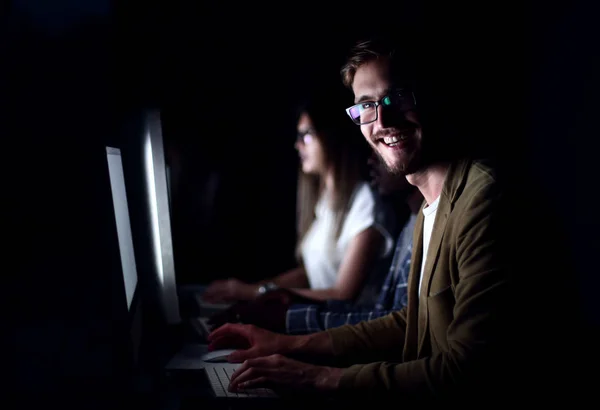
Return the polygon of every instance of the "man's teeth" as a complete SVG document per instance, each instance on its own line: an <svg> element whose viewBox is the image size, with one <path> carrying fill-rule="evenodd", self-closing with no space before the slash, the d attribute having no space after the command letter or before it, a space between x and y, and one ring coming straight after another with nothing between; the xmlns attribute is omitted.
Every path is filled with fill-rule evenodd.
<svg viewBox="0 0 600 410"><path fill-rule="evenodd" d="M385 144L389 146L395 146L400 140L404 140L406 136L402 135L401 134L400 138L394 137L396 136L390 137L384 137L383 139Z"/></svg>

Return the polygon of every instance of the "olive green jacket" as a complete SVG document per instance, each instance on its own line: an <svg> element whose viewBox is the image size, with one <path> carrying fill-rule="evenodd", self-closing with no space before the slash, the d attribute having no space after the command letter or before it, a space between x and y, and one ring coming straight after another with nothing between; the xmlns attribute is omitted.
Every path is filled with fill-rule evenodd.
<svg viewBox="0 0 600 410"><path fill-rule="evenodd" d="M340 385L341 391L394 393L403 396L438 395L456 387L469 386L465 382L485 379L485 371L504 361L497 352L508 352L503 336L508 335L509 311L503 307L510 298L509 269L504 262L510 247L506 241L508 234L516 232L507 223L507 208L492 168L481 162L462 160L450 165L443 187L428 250L420 294L418 289L423 254L423 213L420 212L415 226L413 254L408 285L408 305L403 309L378 319L327 330L333 342L335 356L341 363L354 365L344 370Z"/></svg>

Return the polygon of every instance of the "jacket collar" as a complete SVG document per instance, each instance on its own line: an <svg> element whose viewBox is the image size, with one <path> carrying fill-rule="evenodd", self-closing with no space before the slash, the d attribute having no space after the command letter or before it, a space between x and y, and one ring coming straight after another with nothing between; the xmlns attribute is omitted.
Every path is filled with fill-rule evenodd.
<svg viewBox="0 0 600 410"><path fill-rule="evenodd" d="M461 159L450 164L444 182L434 224L435 228L430 239L428 252L426 256L422 254L423 227L423 216L422 209L419 215L415 232L415 240L414 249L416 249L413 260L414 264L411 268L411 281L409 281L409 291L412 298L409 302L411 313L408 318L410 327L417 331L412 336L417 348L416 352L409 348L410 354L420 356L425 346L428 322L429 320L426 302L429 292L433 272L436 264L448 217L461 194L467 182L469 170L472 164L471 160ZM419 283L422 259L427 256L424 270L419 297ZM426 207L424 202L422 208Z"/></svg>
<svg viewBox="0 0 600 410"><path fill-rule="evenodd" d="M468 175L472 162L470 159L460 159L450 164L442 190L442 194L452 207L462 192L466 184Z"/></svg>

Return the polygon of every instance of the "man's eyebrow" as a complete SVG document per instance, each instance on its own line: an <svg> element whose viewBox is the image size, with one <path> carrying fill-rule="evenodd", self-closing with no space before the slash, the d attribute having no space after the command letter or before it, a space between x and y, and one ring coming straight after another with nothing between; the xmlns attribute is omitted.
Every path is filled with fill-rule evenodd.
<svg viewBox="0 0 600 410"><path fill-rule="evenodd" d="M363 95L359 97L361 98L356 99L355 102L356 103L358 103L366 101L374 101L375 99L374 97L367 95Z"/></svg>
<svg viewBox="0 0 600 410"><path fill-rule="evenodd" d="M375 101L378 99L374 97L374 96L366 94L367 95L362 95L357 99L355 100L355 104L357 104L366 101ZM392 90L396 88L397 87L389 87L383 92L383 96L388 95L391 91Z"/></svg>

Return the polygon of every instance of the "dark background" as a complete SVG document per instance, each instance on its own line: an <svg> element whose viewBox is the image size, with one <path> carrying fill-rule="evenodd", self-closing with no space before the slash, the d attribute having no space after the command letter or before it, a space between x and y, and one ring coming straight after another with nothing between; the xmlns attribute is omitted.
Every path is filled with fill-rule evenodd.
<svg viewBox="0 0 600 410"><path fill-rule="evenodd" d="M500 6L413 6L418 2L394 2L394 7L373 2L335 5L296 3L274 5L219 3L186 6L173 2L150 6L147 2L69 1L23 1L2 2L0 47L3 157L3 195L6 239L4 281L7 321L16 331L6 351L9 360L26 355L15 363L15 386L43 389L95 379L79 367L77 375L48 376L70 363L87 360L78 345L89 342L95 352L106 342L100 326L91 341L81 320L107 317L101 310L110 285L104 279L101 246L94 235L97 174L89 158L106 144L118 144L127 139L126 124L146 107L159 107L163 110L164 132L176 190L173 218L177 270L181 283L202 282L229 275L250 279L277 273L293 265L296 166L294 108L300 92L319 77L336 79L347 49L355 40L372 31L386 32L421 50L424 70L448 101L448 112L473 140L537 179L534 187L543 193L542 205L557 211L556 235L566 238L578 273L564 278L579 285L588 322L599 325L598 308L592 299L599 285L597 261L600 223L596 209L598 132L595 125L598 89L598 35L592 11L580 2L504 4ZM214 198L207 204L203 192L210 174L219 177ZM534 247L536 233L529 232ZM73 326L85 329L77 334Z"/></svg>

